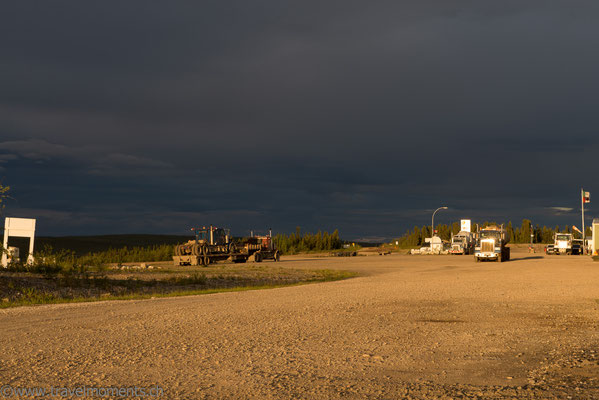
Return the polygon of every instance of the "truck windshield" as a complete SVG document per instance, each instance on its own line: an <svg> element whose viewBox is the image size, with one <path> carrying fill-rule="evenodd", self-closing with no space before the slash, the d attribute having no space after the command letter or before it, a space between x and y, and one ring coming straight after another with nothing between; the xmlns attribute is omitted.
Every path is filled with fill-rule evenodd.
<svg viewBox="0 0 599 400"><path fill-rule="evenodd" d="M210 237L209 233L207 230L203 229L204 230L200 230L196 231L196 239L201 240L208 241Z"/></svg>
<svg viewBox="0 0 599 400"><path fill-rule="evenodd" d="M484 230L480 232L480 238L483 239L489 239L491 238L496 239L500 238L500 232L496 231L484 231Z"/></svg>
<svg viewBox="0 0 599 400"><path fill-rule="evenodd" d="M226 239L226 233L224 229L218 228L219 229L215 229L213 233L214 241L217 243L224 243Z"/></svg>
<svg viewBox="0 0 599 400"><path fill-rule="evenodd" d="M570 236L568 235L557 235L557 240L562 241L566 241L570 240Z"/></svg>

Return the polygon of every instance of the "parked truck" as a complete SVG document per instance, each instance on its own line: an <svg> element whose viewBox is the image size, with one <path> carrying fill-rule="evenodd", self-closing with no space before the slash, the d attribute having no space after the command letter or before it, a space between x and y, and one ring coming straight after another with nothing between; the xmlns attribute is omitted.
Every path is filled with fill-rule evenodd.
<svg viewBox="0 0 599 400"><path fill-rule="evenodd" d="M252 236L241 240L233 241L229 229L215 227L211 225L209 228L203 227L200 229L191 228L195 233L195 239L182 244L176 245L174 249L173 261L175 265L187 265L196 266L201 265L205 266L217 261L221 261L229 259L234 262L239 263L245 262L251 259L256 262L260 262L266 259L271 259L275 261L279 261L280 255L273 241L270 233L264 236Z"/></svg>
<svg viewBox="0 0 599 400"><path fill-rule="evenodd" d="M574 239L572 233L556 233L554 237L554 249L556 255L561 255L565 254L569 255L574 254L583 254L583 247L581 241Z"/></svg>
<svg viewBox="0 0 599 400"><path fill-rule="evenodd" d="M451 246L449 250L450 254L474 254L475 239L475 235L471 232L461 231L452 237L451 242Z"/></svg>
<svg viewBox="0 0 599 400"><path fill-rule="evenodd" d="M200 228L191 228L195 233L195 239L179 245L175 245L173 259L175 265L190 265L194 266L201 265L208 265L213 262L229 258L231 242L230 231L227 229L215 227L211 225L209 228L204 227Z"/></svg>
<svg viewBox="0 0 599 400"><path fill-rule="evenodd" d="M583 255L585 254L585 249L586 247L583 239L573 239L572 246L572 254Z"/></svg>
<svg viewBox="0 0 599 400"><path fill-rule="evenodd" d="M243 263L251 259L255 262L261 262L264 260L270 259L276 261L280 261L280 254L275 245L270 230L268 235L260 236L253 236L241 240L232 244L230 251L231 260L236 263Z"/></svg>
<svg viewBox="0 0 599 400"><path fill-rule="evenodd" d="M500 226L489 226L483 229L479 230L476 242L474 254L475 261L488 260L501 262L510 260L510 248L506 246L510 239L509 235L502 225Z"/></svg>

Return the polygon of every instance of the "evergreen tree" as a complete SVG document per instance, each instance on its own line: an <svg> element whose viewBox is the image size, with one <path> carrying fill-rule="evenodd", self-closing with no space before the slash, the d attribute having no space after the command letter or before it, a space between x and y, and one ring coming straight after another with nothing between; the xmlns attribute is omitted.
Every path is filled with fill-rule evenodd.
<svg viewBox="0 0 599 400"><path fill-rule="evenodd" d="M306 233L302 235L300 227L297 227L295 233L289 235L279 234L274 237L274 240L279 251L283 253L290 254L308 251L318 251L338 249L342 247L342 242L339 236L338 230L336 230L331 234L320 231L315 234Z"/></svg>
<svg viewBox="0 0 599 400"><path fill-rule="evenodd" d="M506 230L509 238L513 241L517 240L516 239L514 230L511 221L509 221L506 227Z"/></svg>
<svg viewBox="0 0 599 400"><path fill-rule="evenodd" d="M8 192L10 191L10 187L9 186L5 186L0 183L0 212L3 208L4 210L5 205L4 203L7 198L9 198Z"/></svg>
<svg viewBox="0 0 599 400"><path fill-rule="evenodd" d="M530 242L531 226L531 221L527 219L523 219L522 222L520 230L520 235L518 243L528 243Z"/></svg>
<svg viewBox="0 0 599 400"><path fill-rule="evenodd" d="M454 235L458 233L460 233L459 232L461 228L461 224L458 222L454 222L452 225L452 232Z"/></svg>

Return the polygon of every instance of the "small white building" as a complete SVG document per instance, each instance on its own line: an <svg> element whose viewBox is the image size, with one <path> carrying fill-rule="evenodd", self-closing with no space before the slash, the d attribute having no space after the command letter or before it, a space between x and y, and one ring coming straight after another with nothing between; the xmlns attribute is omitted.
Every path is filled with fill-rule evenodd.
<svg viewBox="0 0 599 400"><path fill-rule="evenodd" d="M433 236L431 239L430 243L431 247L431 253L434 254L441 254L444 250L444 243L442 239L438 236Z"/></svg>
<svg viewBox="0 0 599 400"><path fill-rule="evenodd" d="M599 219L594 219L592 225L592 237L591 246L590 250L592 255L599 255Z"/></svg>

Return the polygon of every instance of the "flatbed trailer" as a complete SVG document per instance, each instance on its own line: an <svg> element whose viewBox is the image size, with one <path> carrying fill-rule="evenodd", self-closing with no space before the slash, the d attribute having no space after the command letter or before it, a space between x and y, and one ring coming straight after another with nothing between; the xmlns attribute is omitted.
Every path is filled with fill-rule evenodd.
<svg viewBox="0 0 599 400"><path fill-rule="evenodd" d="M191 228L196 232L196 238L185 243L175 246L174 250L173 261L174 265L206 266L212 263L220 261L230 260L236 263L244 263L248 261L260 262L270 259L276 261L280 261L280 254L273 242L271 233L265 236L254 236L238 241L231 241L229 230L211 226L208 228L204 227L200 229Z"/></svg>

